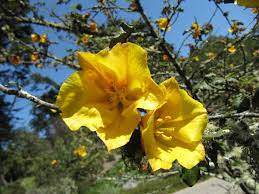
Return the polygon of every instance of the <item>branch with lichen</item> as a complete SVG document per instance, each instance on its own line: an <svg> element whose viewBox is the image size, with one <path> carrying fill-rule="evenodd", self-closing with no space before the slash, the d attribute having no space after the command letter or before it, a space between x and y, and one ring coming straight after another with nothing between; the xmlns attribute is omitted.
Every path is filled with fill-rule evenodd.
<svg viewBox="0 0 259 194"><path fill-rule="evenodd" d="M227 114L221 114L213 115L209 116L209 120L225 119L228 118L250 118L254 117L255 118L259 118L259 113L251 112L245 112L241 113Z"/></svg>
<svg viewBox="0 0 259 194"><path fill-rule="evenodd" d="M187 77L185 73L181 68L173 54L170 51L165 40L164 40L160 42L160 46L161 48L168 57L170 61L171 61L175 68L178 74L180 75L184 82L188 90L192 91L192 84L188 78ZM148 26L153 37L157 38L158 40L162 40L158 33L155 30L150 21L145 13L141 4L139 0L137 0L135 1L138 6L138 11L142 17L147 26ZM192 94L194 98L198 99L198 97L194 94Z"/></svg>
<svg viewBox="0 0 259 194"><path fill-rule="evenodd" d="M47 21L43 19L30 18L19 16L20 17L16 16L11 17L7 16L0 16L0 19L3 20L7 20L14 21L18 23L22 23L33 24L48 27L50 27L54 29L59 30L65 31L67 32L78 33L78 30L75 30L73 27L73 25L64 25L63 23L59 23ZM89 28L86 25L85 28L82 28L80 33L85 33L93 35L102 36L106 36L107 34L103 32L91 32Z"/></svg>
<svg viewBox="0 0 259 194"><path fill-rule="evenodd" d="M3 86L5 85L0 84L0 91L1 91L6 94L11 95L17 96L17 97L26 99L35 103L39 106L42 106L47 108L57 110L55 111L61 112L58 106L55 105L48 102L42 100L37 97L32 95L25 91L21 89L14 89Z"/></svg>

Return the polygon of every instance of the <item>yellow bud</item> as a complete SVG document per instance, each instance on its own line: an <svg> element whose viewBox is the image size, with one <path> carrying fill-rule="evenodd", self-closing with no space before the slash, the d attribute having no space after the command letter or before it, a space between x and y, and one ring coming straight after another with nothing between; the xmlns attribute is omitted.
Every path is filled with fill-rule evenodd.
<svg viewBox="0 0 259 194"><path fill-rule="evenodd" d="M75 155L84 158L82 157L86 157L87 153L86 147L84 146L80 146L74 150L73 153Z"/></svg>
<svg viewBox="0 0 259 194"><path fill-rule="evenodd" d="M56 166L59 165L60 161L59 163L59 160L52 160L51 163L52 166Z"/></svg>
<svg viewBox="0 0 259 194"><path fill-rule="evenodd" d="M228 32L232 33L233 34L237 33L239 31L239 27L237 23L235 21L235 24L234 22L228 30Z"/></svg>
<svg viewBox="0 0 259 194"><path fill-rule="evenodd" d="M39 56L38 52L34 52L31 56L31 61L33 62L37 62L39 58Z"/></svg>
<svg viewBox="0 0 259 194"><path fill-rule="evenodd" d="M47 34L42 34L40 38L40 43L43 43L44 44L48 42L48 38Z"/></svg>
<svg viewBox="0 0 259 194"><path fill-rule="evenodd" d="M81 40L83 44L87 44L89 40L89 37L91 37L87 34L85 34L81 39Z"/></svg>
<svg viewBox="0 0 259 194"><path fill-rule="evenodd" d="M86 20L90 17L90 13L88 12L82 16L83 21L84 20Z"/></svg>
<svg viewBox="0 0 259 194"><path fill-rule="evenodd" d="M12 55L9 59L10 62L15 65L19 65L21 62L21 58L17 55Z"/></svg>
<svg viewBox="0 0 259 194"><path fill-rule="evenodd" d="M165 61L169 61L169 59L168 55L164 54L163 55L163 60Z"/></svg>
<svg viewBox="0 0 259 194"><path fill-rule="evenodd" d="M215 59L216 58L216 54L212 52L210 52L205 55L211 60Z"/></svg>
<svg viewBox="0 0 259 194"><path fill-rule="evenodd" d="M137 3L133 2L130 4L130 9L133 11L137 11L138 10L138 6Z"/></svg>
<svg viewBox="0 0 259 194"><path fill-rule="evenodd" d="M31 34L31 41L34 42L38 42L40 38L39 35L34 33L35 34Z"/></svg>
<svg viewBox="0 0 259 194"><path fill-rule="evenodd" d="M193 22L192 25L191 29L192 27L192 34L194 39L196 39L200 38L201 34L201 29L198 23L197 22Z"/></svg>
<svg viewBox="0 0 259 194"><path fill-rule="evenodd" d="M236 48L235 45L232 45L231 42L228 46L227 51L228 49L228 52L232 54L236 52Z"/></svg>
<svg viewBox="0 0 259 194"><path fill-rule="evenodd" d="M193 57L193 61L196 62L200 61L200 60L198 56L194 56L196 57Z"/></svg>
<svg viewBox="0 0 259 194"><path fill-rule="evenodd" d="M96 32L99 30L97 28L97 24L94 22L90 22L89 27L91 32Z"/></svg>
<svg viewBox="0 0 259 194"><path fill-rule="evenodd" d="M158 26L161 30L166 30L166 26L168 31L169 30L170 30L169 20L166 18L161 18L157 20L156 21L156 22Z"/></svg>

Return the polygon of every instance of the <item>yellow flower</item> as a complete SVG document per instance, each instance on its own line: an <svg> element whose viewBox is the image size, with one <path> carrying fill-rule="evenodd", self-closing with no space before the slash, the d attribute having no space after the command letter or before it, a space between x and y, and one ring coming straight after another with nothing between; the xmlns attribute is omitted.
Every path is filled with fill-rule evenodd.
<svg viewBox="0 0 259 194"><path fill-rule="evenodd" d="M48 38L47 34L42 34L40 37L40 43L43 43L44 44L48 42Z"/></svg>
<svg viewBox="0 0 259 194"><path fill-rule="evenodd" d="M60 161L55 159L51 161L51 165L54 166L60 165L58 164L61 162L58 162Z"/></svg>
<svg viewBox="0 0 259 194"><path fill-rule="evenodd" d="M33 54L31 56L31 61L33 62L37 62L39 58L39 56L38 52L33 52Z"/></svg>
<svg viewBox="0 0 259 194"><path fill-rule="evenodd" d="M166 91L167 97L166 101L157 110L149 112L143 119L141 128L142 138L142 143L147 157L152 169L155 171L159 169L170 169L172 166L172 162L176 160L183 166L189 169L193 167L203 160L205 156L204 148L201 142L203 132L208 122L206 110L201 103L193 99L188 94L185 90L180 89L177 82L173 77L161 83L160 87Z"/></svg>
<svg viewBox="0 0 259 194"><path fill-rule="evenodd" d="M137 11L138 10L138 6L136 2L133 1L130 5L130 9L133 11Z"/></svg>
<svg viewBox="0 0 259 194"><path fill-rule="evenodd" d="M19 65L21 63L21 59L20 56L16 55L11 55L13 56L10 56L9 60L12 64L17 65Z"/></svg>
<svg viewBox="0 0 259 194"><path fill-rule="evenodd" d="M178 60L180 61L178 62L184 63L186 60L186 58L182 56L181 57L180 56Z"/></svg>
<svg viewBox="0 0 259 194"><path fill-rule="evenodd" d="M196 22L193 22L192 25L192 34L194 39L196 39L200 38L201 34L201 29L200 25Z"/></svg>
<svg viewBox="0 0 259 194"><path fill-rule="evenodd" d="M235 2L236 4L250 8L259 8L259 1L257 0L236 0Z"/></svg>
<svg viewBox="0 0 259 194"><path fill-rule="evenodd" d="M87 153L86 147L84 146L80 146L74 150L73 153L75 155L84 158L82 157L86 157Z"/></svg>
<svg viewBox="0 0 259 194"><path fill-rule="evenodd" d="M83 16L82 14L82 19L85 20L86 20L90 17L90 13L88 12L86 12Z"/></svg>
<svg viewBox="0 0 259 194"><path fill-rule="evenodd" d="M236 52L236 48L235 45L234 45L230 43L228 46L227 51L228 49L228 52L232 54Z"/></svg>
<svg viewBox="0 0 259 194"><path fill-rule="evenodd" d="M237 33L239 30L239 26L237 22L234 22L228 30L228 32L232 33L233 34Z"/></svg>
<svg viewBox="0 0 259 194"><path fill-rule="evenodd" d="M214 60L215 59L217 55L213 52L210 52L206 53L206 55L210 60Z"/></svg>
<svg viewBox="0 0 259 194"><path fill-rule="evenodd" d="M129 42L123 44L119 43L110 50L105 49L96 54L85 52L78 52L79 63L82 69L81 71L73 73L62 85L58 94L56 103L60 108L62 112L62 118L72 131L78 130L82 126L88 127L92 131L96 131L98 135L105 144L109 150L120 147L128 143L132 133L139 123L141 119L140 114L137 109L140 108L147 110L154 110L163 98L163 94L160 88L152 79L147 64L147 52L138 45Z"/></svg>
<svg viewBox="0 0 259 194"><path fill-rule="evenodd" d="M39 35L37 34L31 34L31 41L34 42L38 42L40 39Z"/></svg>
<svg viewBox="0 0 259 194"><path fill-rule="evenodd" d="M169 58L167 54L163 54L162 58L163 58L164 61L169 61Z"/></svg>
<svg viewBox="0 0 259 194"><path fill-rule="evenodd" d="M97 24L94 22L90 22L89 27L90 28L90 32L97 32L98 31Z"/></svg>
<svg viewBox="0 0 259 194"><path fill-rule="evenodd" d="M196 57L193 57L193 61L196 62L200 61L200 58L198 56L194 56Z"/></svg>
<svg viewBox="0 0 259 194"><path fill-rule="evenodd" d="M89 40L90 36L91 35L86 34L82 36L81 40L83 44L87 44Z"/></svg>
<svg viewBox="0 0 259 194"><path fill-rule="evenodd" d="M169 32L170 28L170 24L168 22L170 21L166 18L159 18L161 19L156 20L156 22L159 28L164 31L165 29L166 31L166 27Z"/></svg>

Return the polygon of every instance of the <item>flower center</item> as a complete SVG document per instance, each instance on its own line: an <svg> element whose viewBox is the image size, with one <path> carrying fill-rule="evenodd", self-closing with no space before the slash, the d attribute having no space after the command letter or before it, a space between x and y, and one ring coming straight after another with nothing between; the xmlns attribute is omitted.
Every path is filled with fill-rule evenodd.
<svg viewBox="0 0 259 194"><path fill-rule="evenodd" d="M122 112L124 107L126 106L127 102L126 96L127 94L127 88L126 84L121 83L117 84L113 82L111 82L108 89L105 89L105 91L107 94L107 101L108 101L110 105L111 103L113 107L118 109L121 113Z"/></svg>

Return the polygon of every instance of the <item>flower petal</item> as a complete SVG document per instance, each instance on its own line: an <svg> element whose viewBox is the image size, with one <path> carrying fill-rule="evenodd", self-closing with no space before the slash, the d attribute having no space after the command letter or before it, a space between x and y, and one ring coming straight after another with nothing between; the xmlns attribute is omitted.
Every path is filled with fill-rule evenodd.
<svg viewBox="0 0 259 194"><path fill-rule="evenodd" d="M203 143L193 144L194 145L190 144L186 145L186 144L179 142L177 142L171 153L177 160L180 164L182 166L188 169L190 169L197 165L200 161L204 160L205 156L205 152L204 147L202 144Z"/></svg>
<svg viewBox="0 0 259 194"><path fill-rule="evenodd" d="M132 105L126 110L124 110L123 114L117 112L117 116L115 120L109 125L104 127L97 130L98 135L107 147L109 151L120 147L123 146L128 143L133 132L136 128L137 127L140 120L140 116L137 110L134 105Z"/></svg>
<svg viewBox="0 0 259 194"><path fill-rule="evenodd" d="M173 127L175 132L174 137L179 138L181 141L186 142L200 141L202 137L203 131L205 130L208 120L207 116L207 112L203 105L199 102L195 100L190 96L188 94L185 90L180 89L175 79L171 79L162 84L162 87L165 87L167 91L167 103L159 110L161 118L168 116L172 118L167 127Z"/></svg>
<svg viewBox="0 0 259 194"><path fill-rule="evenodd" d="M60 89L59 93L57 97L56 103L60 108L62 112L62 117L65 122L71 130L78 130L82 126L87 126L90 130L95 131L96 129L104 126L104 124L109 124L114 118L114 114L110 108L109 105L104 103L107 97L100 86L99 86L95 75L88 71L89 72L77 72L72 74L62 85Z"/></svg>
<svg viewBox="0 0 259 194"><path fill-rule="evenodd" d="M152 79L144 81L147 83L148 81L149 83L146 87L146 93L144 93L140 99L136 102L136 107L139 108L147 110L152 110L156 109L159 105L163 103L165 99L165 92L159 88L159 87Z"/></svg>

